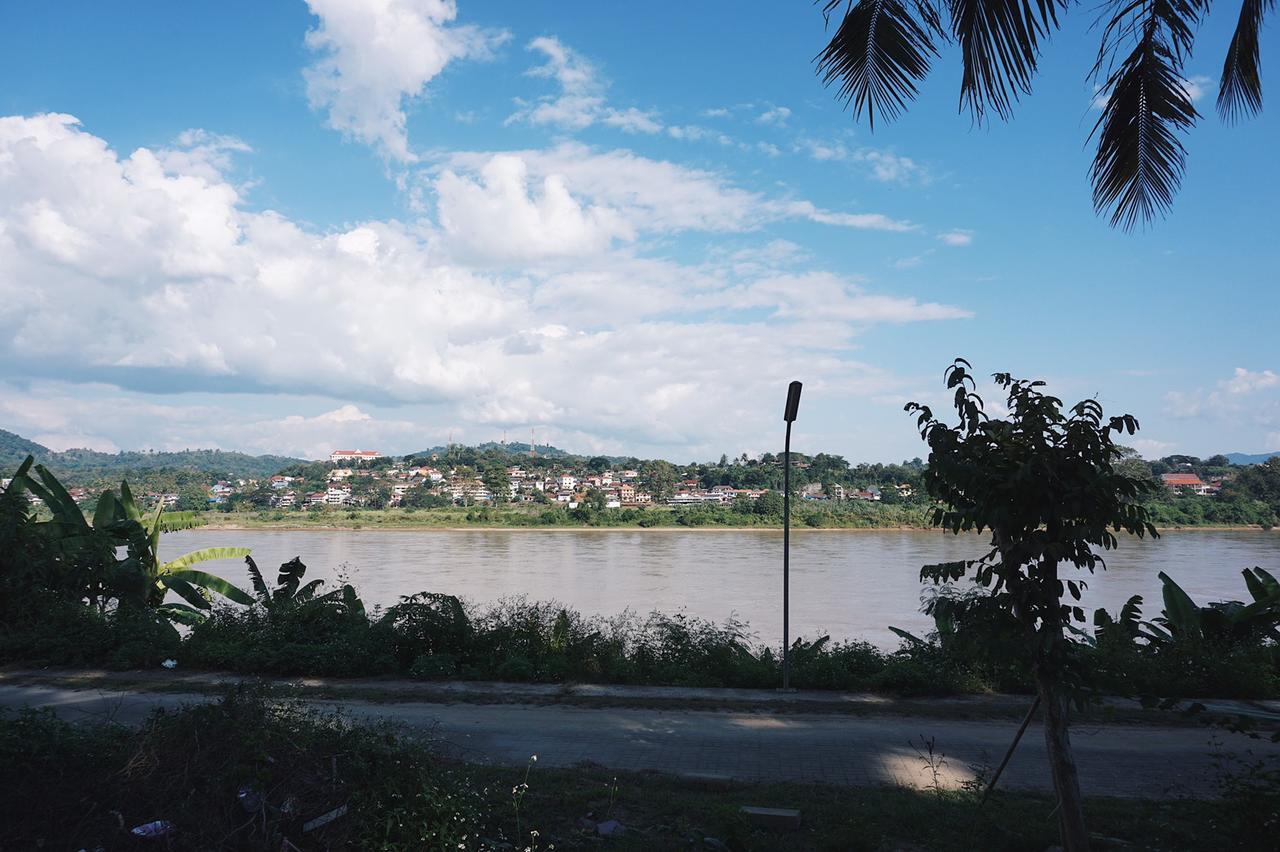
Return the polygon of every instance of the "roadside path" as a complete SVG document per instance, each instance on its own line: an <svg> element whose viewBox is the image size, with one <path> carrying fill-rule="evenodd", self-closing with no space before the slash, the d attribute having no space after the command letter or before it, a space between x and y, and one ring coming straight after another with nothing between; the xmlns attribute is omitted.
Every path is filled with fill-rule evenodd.
<svg viewBox="0 0 1280 852"><path fill-rule="evenodd" d="M709 780L818 782L857 786L887 784L926 788L934 778L921 756L922 738L934 738L935 753L946 756L939 772L939 782L952 787L975 777L973 766L997 764L1018 725L1013 719L972 720L878 715L854 716L798 712L776 713L763 708L752 712L498 704L442 703L405 701L395 703L307 698L306 703L323 710L341 709L354 718L397 722L433 739L446 753L473 762L522 766L536 753L539 765L565 767L586 763L624 771L657 771ZM1091 795L1151 797L1212 796L1217 789L1220 760L1230 753L1253 755L1280 762L1280 746L1216 729L1146 725L1078 725L1072 733L1083 786ZM208 694L69 688L51 685L0 683L0 708L45 707L72 721L112 719L129 725L141 721L152 709L213 700ZM1000 783L1004 789L1045 791L1050 787L1043 737L1037 724L1032 724Z"/></svg>

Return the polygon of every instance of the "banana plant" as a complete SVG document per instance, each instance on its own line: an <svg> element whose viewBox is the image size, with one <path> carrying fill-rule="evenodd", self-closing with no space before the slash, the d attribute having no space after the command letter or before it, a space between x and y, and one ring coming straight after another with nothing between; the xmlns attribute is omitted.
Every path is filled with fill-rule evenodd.
<svg viewBox="0 0 1280 852"><path fill-rule="evenodd" d="M94 512L94 526L114 531L125 543L128 556L114 567L113 585L122 593L119 600L139 603L174 621L191 624L202 620L211 608L212 594L216 593L244 606L255 602L251 596L223 578L192 567L207 561L247 557L252 550L241 547L216 547L197 550L164 562L159 559L159 542L161 534L200 526L202 521L192 512L165 512L163 503L158 503L154 510L145 514L135 501L127 482L121 482L119 498L109 490L100 497ZM166 593L171 590L187 603L165 603Z"/></svg>
<svg viewBox="0 0 1280 852"><path fill-rule="evenodd" d="M1212 643L1269 640L1280 643L1280 581L1260 566L1241 571L1252 600L1249 604L1238 601L1222 601L1200 606L1167 574L1160 572L1164 607L1160 616L1148 621L1141 621L1142 596L1133 596L1122 609L1118 622L1102 609L1095 612L1094 623L1100 634L1118 633L1135 642L1141 639L1155 649L1180 643L1206 641Z"/></svg>
<svg viewBox="0 0 1280 852"><path fill-rule="evenodd" d="M214 592L243 605L252 605L253 597L224 579L191 566L213 560L249 556L249 548L231 547L204 548L162 563L159 557L160 534L200 526L203 522L192 512L165 512L163 502L145 514L134 498L127 482L121 482L119 496L108 489L99 497L90 522L60 482L42 465L33 466L39 481L30 475L31 464L25 462L14 479L45 503L53 517L46 523L51 540L68 552L80 554L95 573L89 585L89 603L102 604L113 598L122 606L145 607L170 620L191 625L202 620L210 609ZM164 602L168 592L173 591L187 603ZM121 546L126 547L126 558L117 559L114 551Z"/></svg>
<svg viewBox="0 0 1280 852"><path fill-rule="evenodd" d="M318 579L302 584L302 579L308 569L298 556L280 565L277 580L277 587L273 590L268 587L262 573L251 556L246 554L244 559L250 574L257 601L271 615L290 608L309 605L340 606L344 612L354 616L363 616L365 612L364 606L354 588L349 583L323 594L316 594L325 581Z"/></svg>

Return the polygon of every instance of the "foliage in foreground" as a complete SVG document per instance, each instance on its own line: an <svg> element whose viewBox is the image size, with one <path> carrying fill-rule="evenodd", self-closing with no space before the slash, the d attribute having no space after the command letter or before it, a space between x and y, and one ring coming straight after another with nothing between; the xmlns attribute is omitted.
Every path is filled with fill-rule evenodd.
<svg viewBox="0 0 1280 852"><path fill-rule="evenodd" d="M69 725L42 711L0 715L0 848L257 850L316 849L349 847L388 850L511 848L598 848L594 823L615 818L627 828L607 846L622 850L693 847L743 850L1044 849L1054 838L1053 802L1046 796L998 792L985 807L978 807L978 785L921 792L891 787L851 788L814 784L701 783L650 773L616 773L596 768L484 767L457 764L387 726L355 724L241 691L214 703L158 714L137 729L108 724ZM1224 801L1097 799L1088 803L1098 833L1145 849L1256 849L1258 839L1273 835L1280 806L1280 779L1268 770L1223 766ZM798 832L768 833L747 825L737 808L762 803L802 809L805 821ZM137 842L129 831L161 819L174 826L163 840ZM346 813L324 826L304 833L306 822L346 805Z"/></svg>
<svg viewBox="0 0 1280 852"><path fill-rule="evenodd" d="M483 794L453 768L444 766L423 747L385 727L352 725L339 717L322 717L296 706L266 703L261 696L239 692L218 703L156 714L138 730L110 725L72 726L35 711L0 719L0 832L1 848L133 848L132 828L163 820L173 825L172 833L153 843L163 849L282 849L285 838L305 849L351 846L364 849L450 849L474 847ZM304 834L304 824L346 804L347 816Z"/></svg>

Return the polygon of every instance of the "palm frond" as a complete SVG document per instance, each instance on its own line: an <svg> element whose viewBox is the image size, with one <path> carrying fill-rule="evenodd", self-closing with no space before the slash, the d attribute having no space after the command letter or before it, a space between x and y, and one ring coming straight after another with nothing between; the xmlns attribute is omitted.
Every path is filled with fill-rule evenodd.
<svg viewBox="0 0 1280 852"><path fill-rule="evenodd" d="M1131 51L1118 62L1102 88L1111 93L1090 137L1098 136L1098 146L1090 172L1095 209L1100 213L1111 209L1110 224L1130 230L1141 220L1144 224L1169 210L1185 169L1185 148L1176 134L1190 129L1198 117L1182 77L1183 62L1190 48L1193 30L1200 11L1194 0L1156 0L1150 3L1127 3L1119 8L1109 25L1094 73L1118 50L1118 42L1132 35L1138 39Z"/></svg>
<svg viewBox="0 0 1280 852"><path fill-rule="evenodd" d="M1243 117L1256 115L1262 108L1260 65L1259 32L1266 14L1274 10L1276 0L1243 0L1238 22L1228 49L1221 78L1217 106L1220 115L1226 121L1233 122Z"/></svg>
<svg viewBox="0 0 1280 852"><path fill-rule="evenodd" d="M941 31L937 11L927 0L915 4L925 19L924 26L897 0L862 0L848 6L833 37L815 60L824 85L839 81L837 96L851 106L855 118L860 119L865 109L872 130L877 116L894 119L918 93L917 84L928 74L931 58L938 53L930 30ZM829 0L824 11L828 16L843 0Z"/></svg>
<svg viewBox="0 0 1280 852"><path fill-rule="evenodd" d="M952 29L961 49L963 65L960 105L968 107L975 120L982 121L988 109L1007 121L1020 94L1029 93L1039 58L1041 42L1058 26L1057 11L1067 5L1063 0L961 0L949 0Z"/></svg>

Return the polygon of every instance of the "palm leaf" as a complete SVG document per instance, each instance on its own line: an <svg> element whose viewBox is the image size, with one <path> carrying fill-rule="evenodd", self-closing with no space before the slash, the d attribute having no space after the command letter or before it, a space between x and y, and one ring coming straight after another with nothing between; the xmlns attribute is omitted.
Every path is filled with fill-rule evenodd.
<svg viewBox="0 0 1280 852"><path fill-rule="evenodd" d="M1098 137L1098 146L1090 172L1095 210L1100 214L1111 209L1110 225L1130 230L1140 221L1146 224L1169 210L1185 169L1185 147L1175 134L1189 130L1198 118L1182 75L1185 57L1189 54L1202 7L1199 0L1125 0L1117 5L1103 36L1102 45L1093 73L1096 78L1108 64L1114 69L1101 88L1110 93L1104 109L1089 138ZM1131 40L1134 47L1117 62L1117 58Z"/></svg>
<svg viewBox="0 0 1280 852"><path fill-rule="evenodd" d="M1003 119L1011 118L1013 105L1021 94L1030 92L1032 78L1036 72L1041 43L1058 25L1057 14L1059 7L1066 8L1061 0L985 0L949 0L953 32L962 50L963 68L961 103L967 106L976 120L981 121L989 108Z"/></svg>
<svg viewBox="0 0 1280 852"><path fill-rule="evenodd" d="M1280 582L1266 570L1258 567L1251 569L1246 569L1242 572L1248 589L1255 602L1268 602L1273 599L1280 603Z"/></svg>
<svg viewBox="0 0 1280 852"><path fill-rule="evenodd" d="M252 605L255 601L250 595L224 579L200 570L184 569L166 574L162 579L167 585L172 578L186 582L218 593L237 603L245 605Z"/></svg>
<svg viewBox="0 0 1280 852"><path fill-rule="evenodd" d="M1217 104L1218 111L1224 120L1233 122L1242 117L1256 115L1262 108L1260 65L1259 34L1266 13L1274 10L1275 0L1243 0L1239 19L1225 58Z"/></svg>
<svg viewBox="0 0 1280 852"><path fill-rule="evenodd" d="M877 113L893 120L918 93L917 84L929 73L930 57L938 54L930 30L938 27L937 10L926 3L922 8L926 22L923 27L898 0L861 0L855 5L849 5L833 37L815 60L824 85L839 81L837 96L851 106L855 117L859 119L865 109L872 130ZM824 13L828 15L841 4L842 0L828 0Z"/></svg>
<svg viewBox="0 0 1280 852"><path fill-rule="evenodd" d="M1095 211L1101 213L1111 209L1110 223L1130 231L1140 220L1145 223L1168 211L1185 169L1185 148L1174 132L1188 130L1198 118L1169 49L1156 40L1144 40L1107 82L1111 94L1091 136L1097 134L1098 145L1091 171Z"/></svg>

